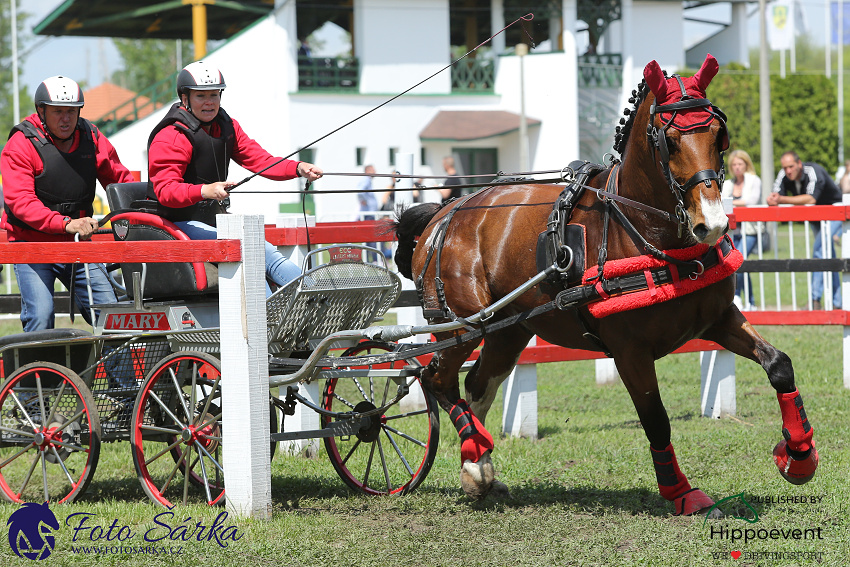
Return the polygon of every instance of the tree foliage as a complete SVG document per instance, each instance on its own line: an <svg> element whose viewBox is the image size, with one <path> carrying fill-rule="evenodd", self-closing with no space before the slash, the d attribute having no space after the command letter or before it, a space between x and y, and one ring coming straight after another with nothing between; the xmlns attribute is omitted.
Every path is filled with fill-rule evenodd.
<svg viewBox="0 0 850 567"><path fill-rule="evenodd" d="M838 137L836 100L837 92L834 82L822 75L807 74L803 75L789 75L783 79L775 75L770 77L774 167L774 173L779 170L779 161L782 153L789 150L795 150L804 161L813 161L821 164L829 171L834 172L838 166ZM759 175L761 157L759 79L757 75L721 71L710 85L708 95L711 100L726 112L731 141L730 149L743 149L750 155Z"/></svg>
<svg viewBox="0 0 850 567"><path fill-rule="evenodd" d="M17 123L19 118L13 116L13 76L12 72L11 13L11 0L0 0L0 43L0 130L3 134L0 138L0 146L5 144L6 134ZM20 2L18 2L17 18L19 62L18 66L19 78L23 71L23 66L19 56L24 50L29 38L25 31L24 24L29 15L20 10ZM19 90L21 114L28 114L32 104L31 99L25 88L19 82Z"/></svg>
<svg viewBox="0 0 850 567"><path fill-rule="evenodd" d="M192 42L182 42L181 57L177 56L177 41L170 40L112 39L123 61L123 68L113 73L112 81L118 85L138 93L158 82L166 79L192 61Z"/></svg>

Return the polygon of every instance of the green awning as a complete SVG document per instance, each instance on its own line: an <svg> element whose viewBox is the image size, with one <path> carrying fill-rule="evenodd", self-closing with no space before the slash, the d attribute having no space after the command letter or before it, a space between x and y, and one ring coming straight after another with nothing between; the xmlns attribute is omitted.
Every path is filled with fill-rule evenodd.
<svg viewBox="0 0 850 567"><path fill-rule="evenodd" d="M137 39L193 39L193 29L191 0L67 0L34 27L34 33L39 35L64 36L119 37ZM272 11L274 7L274 0L237 1L233 0L211 0L206 4L207 22L207 35L209 39L227 39Z"/></svg>

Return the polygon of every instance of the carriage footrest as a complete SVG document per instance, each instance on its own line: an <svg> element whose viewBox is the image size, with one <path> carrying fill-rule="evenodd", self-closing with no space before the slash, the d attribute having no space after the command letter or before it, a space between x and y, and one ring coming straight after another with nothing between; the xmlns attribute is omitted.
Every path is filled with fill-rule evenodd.
<svg viewBox="0 0 850 567"><path fill-rule="evenodd" d="M331 422L324 429L293 432L286 432L274 433L270 435L271 442L288 441L302 439L322 438L355 435L362 430L367 429L371 426L371 418L367 417L359 417L355 418Z"/></svg>

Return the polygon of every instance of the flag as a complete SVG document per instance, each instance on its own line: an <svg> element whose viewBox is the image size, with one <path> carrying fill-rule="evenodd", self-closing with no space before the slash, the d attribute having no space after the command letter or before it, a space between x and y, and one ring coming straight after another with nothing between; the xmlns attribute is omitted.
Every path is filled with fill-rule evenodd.
<svg viewBox="0 0 850 567"><path fill-rule="evenodd" d="M772 50L788 50L793 46L794 38L794 8L791 0L777 0L768 9L766 16L769 41Z"/></svg>
<svg viewBox="0 0 850 567"><path fill-rule="evenodd" d="M831 2L830 9L831 37L832 44L837 44L838 42L839 31L838 2ZM843 16L843 44L845 45L850 44L850 0L842 2Z"/></svg>

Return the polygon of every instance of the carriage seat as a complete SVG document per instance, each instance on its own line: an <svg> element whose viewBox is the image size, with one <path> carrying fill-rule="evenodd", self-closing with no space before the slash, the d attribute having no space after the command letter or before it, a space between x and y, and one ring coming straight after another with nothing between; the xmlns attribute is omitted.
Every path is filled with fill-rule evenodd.
<svg viewBox="0 0 850 567"><path fill-rule="evenodd" d="M210 263L147 263L143 286L145 299L172 299L216 295L218 291L218 276L217 267ZM133 210L141 213L156 214L156 204L147 199L147 182L113 183L106 187L107 200L111 211L126 210ZM138 224L118 219L112 223L116 239L131 241L156 241L175 240L174 236L162 228L145 224ZM128 296L133 299L132 280L132 272L142 272L142 263L120 263ZM199 282L199 272L202 268L206 276L206 284ZM141 218L136 222L145 222Z"/></svg>

